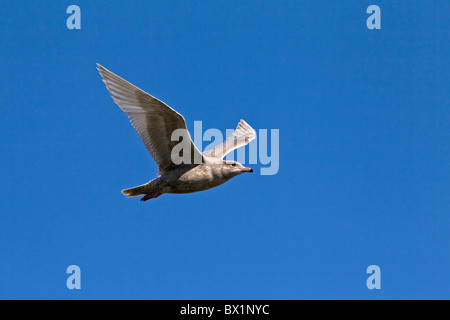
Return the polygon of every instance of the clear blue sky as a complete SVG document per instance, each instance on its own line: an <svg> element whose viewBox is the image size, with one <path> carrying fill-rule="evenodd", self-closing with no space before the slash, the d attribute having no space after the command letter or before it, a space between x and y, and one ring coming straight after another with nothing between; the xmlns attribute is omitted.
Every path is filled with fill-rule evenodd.
<svg viewBox="0 0 450 320"><path fill-rule="evenodd" d="M2 112L0 131L1 169L0 200L0 298L104 299L109 298L183 299L450 298L450 190L449 1L122 1L73 1L5 1L0 7L0 101ZM98 62L172 106L184 115L191 131L195 120L202 120L204 128L232 129L242 117L255 128L280 129L280 171L274 176L244 174L213 190L187 195L165 195L145 203L124 197L119 190L149 181L158 170L128 120L111 99L94 65ZM73 264L81 266L82 290L66 289L66 267ZM373 3L381 7L382 30L366 29L366 8ZM381 291L366 289L366 268L373 264L381 266ZM66 29L66 8L73 3L81 7L81 30Z"/></svg>

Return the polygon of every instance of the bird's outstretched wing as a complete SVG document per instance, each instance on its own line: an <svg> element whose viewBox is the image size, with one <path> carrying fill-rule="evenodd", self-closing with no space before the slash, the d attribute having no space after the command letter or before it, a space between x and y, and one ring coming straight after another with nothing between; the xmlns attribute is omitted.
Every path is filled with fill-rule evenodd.
<svg viewBox="0 0 450 320"><path fill-rule="evenodd" d="M193 143L187 130L185 121L182 115L181 115L164 103L138 88L100 65L96 65L114 101L128 116L134 128L135 128L147 149L158 166L160 175L176 165L172 160L171 154L174 147L181 141L171 141L172 133L177 129L184 129L183 142L185 146L190 148L191 164L196 163L202 159L202 154Z"/></svg>
<svg viewBox="0 0 450 320"><path fill-rule="evenodd" d="M238 148L246 145L250 142L256 138L256 133L254 129L248 124L244 120L240 120L239 124L233 133L229 135L225 141L221 144L214 147L214 148L204 152L203 153L204 156L212 157L216 158L221 159L234 150Z"/></svg>

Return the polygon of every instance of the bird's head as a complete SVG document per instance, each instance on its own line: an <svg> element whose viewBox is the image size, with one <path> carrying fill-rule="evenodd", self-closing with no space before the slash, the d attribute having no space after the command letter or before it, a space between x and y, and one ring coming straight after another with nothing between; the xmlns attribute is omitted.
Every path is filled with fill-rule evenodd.
<svg viewBox="0 0 450 320"><path fill-rule="evenodd" d="M245 167L241 164L235 161L231 161L227 160L223 162L222 169L222 173L225 177L230 178L236 176L245 172L253 172L253 169L246 167Z"/></svg>

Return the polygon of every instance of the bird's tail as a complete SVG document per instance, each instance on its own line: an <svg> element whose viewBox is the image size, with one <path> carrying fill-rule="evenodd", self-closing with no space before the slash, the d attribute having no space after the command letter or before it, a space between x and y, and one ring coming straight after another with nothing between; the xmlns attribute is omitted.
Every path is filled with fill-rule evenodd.
<svg viewBox="0 0 450 320"><path fill-rule="evenodd" d="M138 186L131 188L122 190L121 192L126 196L129 197L135 197L141 195L147 194L146 189L147 191L148 185L149 184L146 184Z"/></svg>

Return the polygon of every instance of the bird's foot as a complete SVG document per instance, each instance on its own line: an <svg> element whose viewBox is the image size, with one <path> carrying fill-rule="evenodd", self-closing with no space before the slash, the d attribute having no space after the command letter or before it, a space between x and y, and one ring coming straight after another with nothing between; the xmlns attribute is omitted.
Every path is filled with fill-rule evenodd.
<svg viewBox="0 0 450 320"><path fill-rule="evenodd" d="M139 200L144 201L145 201L155 198L159 197L162 193L157 192L154 192L147 194L142 198Z"/></svg>

